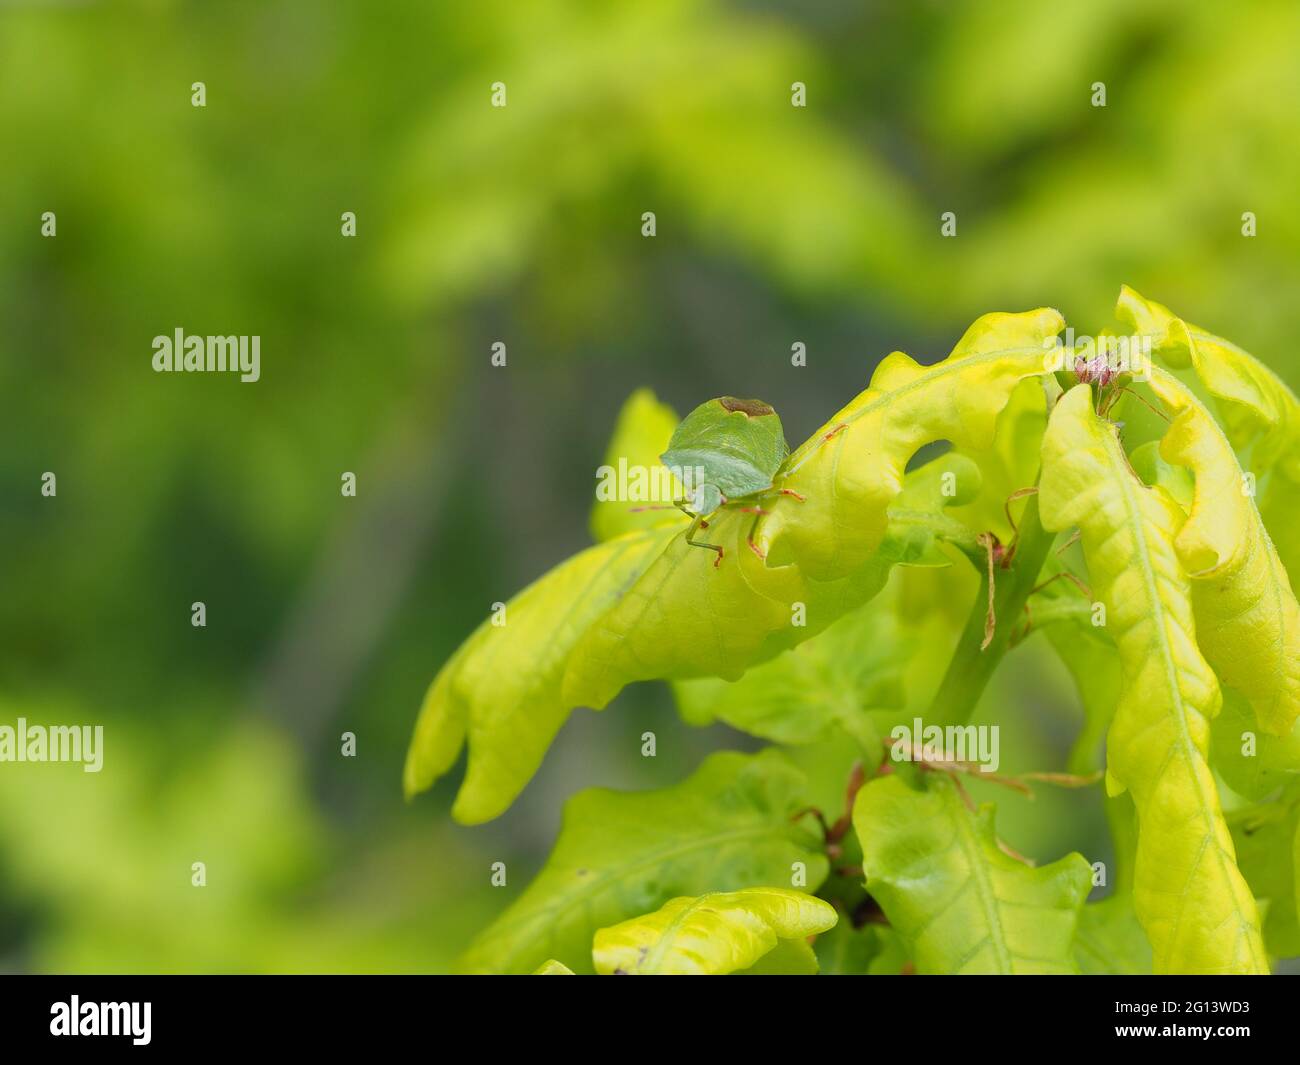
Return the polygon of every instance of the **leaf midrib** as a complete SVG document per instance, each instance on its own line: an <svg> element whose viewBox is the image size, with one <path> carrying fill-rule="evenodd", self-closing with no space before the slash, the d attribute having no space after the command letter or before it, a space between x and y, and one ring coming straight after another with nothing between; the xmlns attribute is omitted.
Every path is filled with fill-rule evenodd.
<svg viewBox="0 0 1300 1065"><path fill-rule="evenodd" d="M971 873L970 877L976 884L976 893L984 910L987 929L986 938L994 947L1002 972L1012 973L1013 956L1007 943L1002 925L999 901L992 880L991 871L986 866L982 847L974 829L974 816L963 807L955 811L955 819L962 849ZM952 789L944 788L944 803L951 806L962 803Z"/></svg>
<svg viewBox="0 0 1300 1065"><path fill-rule="evenodd" d="M1264 550L1268 577L1268 593L1273 602L1275 614L1279 619L1285 619L1286 613L1279 574L1281 562L1273 545L1253 495L1246 495L1246 504L1259 539L1252 550ZM1169 373L1152 368L1179 386L1185 402L1199 413L1212 432L1217 434L1227 453L1235 458L1236 453L1226 435L1212 414L1196 395ZM1278 625L1275 641L1275 652L1279 661L1286 662L1286 627L1284 623ZM1211 579L1223 569L1226 563L1220 561L1213 567L1201 573L1189 575L1192 581ZM1248 562L1242 562L1243 570Z"/></svg>
<svg viewBox="0 0 1300 1065"><path fill-rule="evenodd" d="M1103 438L1112 480L1119 486L1140 564L1140 573L1147 593L1168 688L1173 700L1173 713L1180 754L1192 769L1191 776L1196 794L1198 811L1203 824L1203 846L1213 847L1223 881L1230 886L1235 865L1230 870L1214 830L1216 802L1211 804L1204 791L1202 775L1195 771L1196 762L1206 758L1190 737L1184 707L1186 701L1178 683L1177 670L1172 658L1167 629L1170 620L1158 592L1157 581L1145 535L1145 522L1135 495L1128 464L1116 435L1105 431ZM1176 940L1183 923L1189 892L1186 882L1180 892L1172 939ZM1229 889L1228 898L1242 925L1246 923ZM1208 718L1204 710L1195 706L1197 712ZM1199 858L1192 866L1193 873L1199 863Z"/></svg>

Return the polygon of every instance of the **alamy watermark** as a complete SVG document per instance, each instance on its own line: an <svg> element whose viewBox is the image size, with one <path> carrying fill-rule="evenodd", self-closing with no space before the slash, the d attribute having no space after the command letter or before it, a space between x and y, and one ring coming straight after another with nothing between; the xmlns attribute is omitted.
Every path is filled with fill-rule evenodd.
<svg viewBox="0 0 1300 1065"><path fill-rule="evenodd" d="M51 1036L97 1036L130 1037L134 1045L148 1045L151 1040L151 1002L113 1002L81 1001L79 996L73 994L68 1001L55 1001L50 1008L51 1018L49 1028Z"/></svg>
<svg viewBox="0 0 1300 1065"><path fill-rule="evenodd" d="M181 327L177 327L172 336L162 335L154 337L152 342L153 352L152 365L155 372L239 372L241 381L250 383L260 379L260 336L214 336L186 335Z"/></svg>
<svg viewBox="0 0 1300 1065"><path fill-rule="evenodd" d="M1151 363L1152 339L1151 335L1119 336L1100 336L1076 335L1072 327L1067 327L1062 335L1047 338L1044 342L1044 368L1048 373L1063 370L1100 377L1104 371L1106 383L1119 374L1128 375L1134 382L1147 380Z"/></svg>
<svg viewBox="0 0 1300 1065"><path fill-rule="evenodd" d="M686 467L648 466L630 463L621 456L616 466L602 465L596 469L596 497L598 501L671 504L682 499L691 500L704 481L705 473L703 466Z"/></svg>
<svg viewBox="0 0 1300 1065"><path fill-rule="evenodd" d="M958 763L977 766L980 772L995 773L1000 765L1000 739L998 726L955 725L941 726L936 724L924 725L921 718L914 718L911 724L901 724L891 729L890 758L898 762L921 762L943 764Z"/></svg>
<svg viewBox="0 0 1300 1065"><path fill-rule="evenodd" d="M73 726L29 724L25 718L19 716L16 726L0 724L0 762L60 762L81 763L85 772L98 773L103 767L103 726L77 725Z"/></svg>

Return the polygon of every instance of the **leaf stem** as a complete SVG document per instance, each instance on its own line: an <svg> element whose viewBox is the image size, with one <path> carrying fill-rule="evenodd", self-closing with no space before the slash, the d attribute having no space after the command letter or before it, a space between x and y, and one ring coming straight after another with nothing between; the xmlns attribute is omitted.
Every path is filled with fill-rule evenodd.
<svg viewBox="0 0 1300 1065"><path fill-rule="evenodd" d="M1020 523L1012 564L1008 569L996 568L992 600L997 624L992 638L984 650L990 595L988 574L984 574L969 617L951 661L925 717L926 724L946 725L963 723L968 719L998 664L1010 645L1012 633L1056 537L1042 528L1037 495L1030 495Z"/></svg>

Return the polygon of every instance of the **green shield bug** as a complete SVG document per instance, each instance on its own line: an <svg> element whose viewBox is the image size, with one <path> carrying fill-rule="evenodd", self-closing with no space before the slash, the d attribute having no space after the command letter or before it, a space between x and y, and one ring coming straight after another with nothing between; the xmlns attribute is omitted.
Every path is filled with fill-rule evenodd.
<svg viewBox="0 0 1300 1065"><path fill-rule="evenodd" d="M774 488L774 480L790 452L776 411L763 401L726 396L707 401L690 412L676 428L661 459L669 469L677 471L686 488L686 498L673 504L694 519L686 538L689 544L716 552L715 566L719 565L725 552L721 545L694 539L699 530L708 528L710 517L722 508L733 509L756 515L748 535L748 545L760 559L765 557L753 539L759 518L766 512L757 505L764 497L781 494L803 499L796 491Z"/></svg>

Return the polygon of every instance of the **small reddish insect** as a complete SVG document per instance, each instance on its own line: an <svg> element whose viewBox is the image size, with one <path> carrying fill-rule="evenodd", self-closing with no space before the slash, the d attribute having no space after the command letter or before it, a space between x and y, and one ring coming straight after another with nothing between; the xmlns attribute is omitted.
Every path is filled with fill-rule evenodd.
<svg viewBox="0 0 1300 1065"><path fill-rule="evenodd" d="M1080 383L1096 384L1101 389L1106 389L1114 379L1119 376L1120 371L1111 365L1104 355L1097 355L1090 358L1076 357L1073 368L1075 376Z"/></svg>
<svg viewBox="0 0 1300 1065"><path fill-rule="evenodd" d="M1133 381L1133 376L1127 369L1116 365L1104 354L1097 354L1090 357L1076 356L1073 365L1074 383L1082 383L1094 386L1097 413L1103 417L1108 417L1118 401L1125 394L1132 396L1160 417L1167 421L1169 416L1127 386ZM1067 387L1071 382L1062 380L1063 387Z"/></svg>

